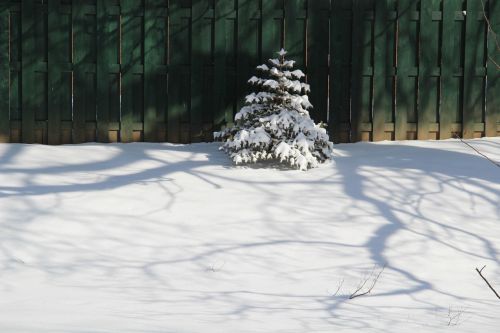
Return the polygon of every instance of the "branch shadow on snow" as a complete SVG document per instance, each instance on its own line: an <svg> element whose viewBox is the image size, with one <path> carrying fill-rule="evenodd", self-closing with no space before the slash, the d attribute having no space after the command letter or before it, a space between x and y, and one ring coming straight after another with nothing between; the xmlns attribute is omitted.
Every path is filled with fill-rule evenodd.
<svg viewBox="0 0 500 333"><path fill-rule="evenodd" d="M459 152L411 146L357 144L343 151L344 146L337 146L338 154L333 165L320 167L322 177L317 177L316 169L306 173L290 170L264 170L270 177L237 176L239 167L232 166L226 156L213 145L116 144L109 146L115 154L109 159L70 165L64 163L30 168L21 168L12 163L31 148L24 145L9 145L0 156L0 174L22 175L25 183L15 186L0 185L0 201L13 198L21 205L1 214L15 220L0 221L1 274L12 272L24 266L13 244L22 244L33 257L29 265L56 279L85 271L92 276L116 277L131 275L148 282L146 286L126 282L122 284L100 279L88 282L89 286L115 293L127 293L134 297L153 287L161 297L143 300L150 304L155 302L173 305L204 301L214 306L213 316L223 320L228 316L244 319L263 311L279 314L293 311L322 313L321 318L325 323L341 327L370 328L374 313L383 314L383 307L373 308L348 299L343 295L331 295L314 292L288 291L270 292L247 288L215 290L200 287L197 283L220 279L225 280L241 273L232 271L232 265L241 260L292 283L300 283L300 274L280 271L279 266L287 258L289 249L316 252L332 257L365 253L366 265L387 265L385 276L391 279L398 278L408 283L378 291L372 297L407 295L414 298L422 311L431 311L449 306L425 301L418 297L421 292L431 291L459 302L466 300L439 288L430 279L419 276L398 264L388 252L389 244L406 232L418 237L424 250L432 243L440 244L457 255L471 257L483 262L500 262L499 251L490 236L472 232L465 226L443 221L425 211L425 201L434 200L447 188L453 188L467 196L471 205L478 199L496 207L496 216L500 221L500 190L487 184L500 182L498 170L479 156ZM194 245L178 248L167 239L163 245L151 244L146 240L154 235L153 223L179 239L188 238L194 231L183 225L161 224L148 216L142 216L132 231L137 233L137 238L123 237L131 226L125 223L106 227L106 216L95 216L103 222L88 224L81 219L81 227L88 232L116 245L118 253L94 253L84 246L85 239L65 239L63 232L43 235L30 225L43 215L49 216L62 205L63 195L75 193L97 193L139 184L163 184L166 204L157 210L170 210L179 204L175 197L184 190L178 179L187 175L216 190L226 190L242 186L250 191L260 193L262 202L254 203L258 213L251 217L233 215L232 229L256 224L269 230L258 239L234 240L227 236L224 242L208 238L195 239ZM376 228L348 242L337 238L336 233L343 228L352 227L351 220L361 221L365 218L377 220ZM45 185L37 182L38 177L100 173L104 175L96 182ZM348 275L354 278L361 268L344 263L310 268L322 274ZM192 278L193 289L178 286L175 274L182 274L182 266L213 277ZM128 248L149 251L154 255L139 260L120 255L120 250ZM328 206L336 206L336 200L348 200L353 211L332 215ZM58 262L46 260L62 249L74 255L74 262ZM34 197L49 195L57 197L50 205L41 205ZM281 190L295 184L299 200ZM297 323L305 329L309 324L307 317L296 316ZM162 158L162 153L179 154L179 158L173 162ZM427 188L418 184L423 176L437 187ZM132 165L143 162L155 162L143 169ZM286 212L293 218L285 222L279 215ZM469 248L464 238L475 244L476 248ZM126 214L117 210L116 216L126 218ZM215 265L210 273L206 273L210 264ZM490 141L482 140L481 144L490 145ZM219 221L208 221L218 227ZM118 175L109 171L122 170ZM89 144L74 147L93 147ZM313 260L306 266L315 266ZM442 202L444 208L450 202ZM358 320L352 321L354 313Z"/></svg>

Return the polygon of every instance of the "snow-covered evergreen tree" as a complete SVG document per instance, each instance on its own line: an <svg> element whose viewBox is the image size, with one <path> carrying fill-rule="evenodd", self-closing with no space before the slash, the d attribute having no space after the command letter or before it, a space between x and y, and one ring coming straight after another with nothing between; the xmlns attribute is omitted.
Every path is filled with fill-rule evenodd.
<svg viewBox="0 0 500 333"><path fill-rule="evenodd" d="M310 90L309 85L300 81L306 75L300 70L293 70L294 61L285 59L286 51L282 49L278 54L278 59L269 59L269 65L264 64L256 67L262 73L262 77L253 76L247 81L256 88L256 91L246 96L246 105L235 115L235 125L213 135L215 139L224 140L221 149L227 152L235 163L247 163L273 159L303 170L318 166L318 164L332 157L333 144L329 141L329 137L323 125L314 123L307 110L312 107L307 95Z"/></svg>

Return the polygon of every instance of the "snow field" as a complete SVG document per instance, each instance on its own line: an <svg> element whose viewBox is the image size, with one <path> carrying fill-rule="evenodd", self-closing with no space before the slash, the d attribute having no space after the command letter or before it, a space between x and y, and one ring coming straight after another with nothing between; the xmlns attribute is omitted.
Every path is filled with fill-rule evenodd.
<svg viewBox="0 0 500 333"><path fill-rule="evenodd" d="M455 139L443 141L341 144L334 147L335 161L305 172L271 167L233 166L218 144L173 145L169 144L91 144L59 146L0 144L0 332L331 332L434 332L444 330L456 332L496 332L500 324L500 303L473 269L487 265L484 274L500 290L500 169ZM386 265L371 294L349 300L349 296L373 269L376 273ZM500 161L500 138L485 138L468 142L496 161Z"/></svg>

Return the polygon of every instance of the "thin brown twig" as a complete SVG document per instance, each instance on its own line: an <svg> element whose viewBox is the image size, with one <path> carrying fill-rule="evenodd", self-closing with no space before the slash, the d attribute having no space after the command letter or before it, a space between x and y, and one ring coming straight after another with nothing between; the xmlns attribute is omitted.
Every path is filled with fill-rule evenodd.
<svg viewBox="0 0 500 333"><path fill-rule="evenodd" d="M469 147L475 151L475 152L483 157L496 166L500 168L500 163L497 162L493 160L483 153L481 152L470 144L462 139L459 135L455 133L455 138L461 141L461 142Z"/></svg>
<svg viewBox="0 0 500 333"><path fill-rule="evenodd" d="M486 266L486 265L479 270L477 267L476 270L477 272L486 283L490 289L491 289L498 299L500 299L500 295L498 293L489 282L483 275L482 272Z"/></svg>
<svg viewBox="0 0 500 333"><path fill-rule="evenodd" d="M374 279L373 278L372 284L368 290L364 292L360 293L357 293L362 290L366 283L373 274L375 269L375 266L372 272L368 278L364 280L362 284L356 289L356 291L349 296L349 299L354 299L354 298L369 294L372 291L380 277L386 266L386 264L385 264Z"/></svg>
<svg viewBox="0 0 500 333"><path fill-rule="evenodd" d="M344 279L342 279L339 284L336 291L334 291L336 292L331 295L333 296L337 296L344 282Z"/></svg>

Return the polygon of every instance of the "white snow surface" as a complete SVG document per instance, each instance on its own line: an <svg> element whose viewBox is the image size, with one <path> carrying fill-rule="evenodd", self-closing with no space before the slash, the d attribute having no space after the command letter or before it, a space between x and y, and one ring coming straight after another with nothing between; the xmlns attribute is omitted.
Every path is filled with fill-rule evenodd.
<svg viewBox="0 0 500 333"><path fill-rule="evenodd" d="M269 166L233 166L218 144L91 144L56 146L0 144L0 332L89 332L276 332L497 332L500 325L500 302L474 270L485 265L484 274L500 291L500 169L457 140L336 144L334 161L306 172ZM494 160L500 161L500 138L482 138L468 142ZM354 299L348 298L364 278L386 265L371 293Z"/></svg>

